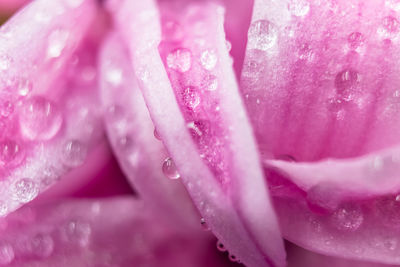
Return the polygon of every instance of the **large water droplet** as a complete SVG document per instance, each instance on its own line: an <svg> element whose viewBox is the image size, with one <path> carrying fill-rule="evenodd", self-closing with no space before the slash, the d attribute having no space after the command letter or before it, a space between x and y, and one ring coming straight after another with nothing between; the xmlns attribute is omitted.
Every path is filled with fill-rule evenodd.
<svg viewBox="0 0 400 267"><path fill-rule="evenodd" d="M344 231L355 231L360 227L364 220L364 217L362 209L357 205L353 204L344 204L339 207L332 215L331 220L332 224L338 229Z"/></svg>
<svg viewBox="0 0 400 267"><path fill-rule="evenodd" d="M19 120L21 132L26 139L33 140L37 139L40 140L48 140L52 138L57 134L61 127L63 119L61 113L55 104L46 99L42 97L35 97L26 101L23 106L20 115Z"/></svg>
<svg viewBox="0 0 400 267"><path fill-rule="evenodd" d="M200 59L202 66L207 70L211 70L215 68L218 59L215 51L213 50L206 50L202 52Z"/></svg>
<svg viewBox="0 0 400 267"><path fill-rule="evenodd" d="M249 29L248 36L248 49L257 49L265 51L269 49L275 45L277 41L278 37L278 32L275 25L270 22L266 20L259 20L252 23Z"/></svg>
<svg viewBox="0 0 400 267"><path fill-rule="evenodd" d="M352 32L348 37L348 42L351 49L356 49L362 45L364 40L364 39L363 35L359 32Z"/></svg>
<svg viewBox="0 0 400 267"><path fill-rule="evenodd" d="M180 174L178 172L174 162L172 159L172 158L169 157L165 159L162 166L162 170L165 176L170 179L176 179L180 178Z"/></svg>
<svg viewBox="0 0 400 267"><path fill-rule="evenodd" d="M17 201L18 201L22 203L26 203L34 199L38 194L39 193L39 189L37 185L32 179L28 178L23 178L14 183L13 190L13 198Z"/></svg>
<svg viewBox="0 0 400 267"><path fill-rule="evenodd" d="M336 89L339 94L344 94L346 97L352 93L357 89L358 84L359 84L361 79L359 74L356 70L350 69L345 69L337 74L334 81Z"/></svg>
<svg viewBox="0 0 400 267"><path fill-rule="evenodd" d="M4 140L0 142L0 166L3 165L10 165L8 164L16 165L20 163L23 160L24 156L22 149L18 143L12 140Z"/></svg>
<svg viewBox="0 0 400 267"><path fill-rule="evenodd" d="M302 17L308 14L310 10L310 5L308 1L306 0L291 0L288 5L288 9L291 13L291 14L295 16Z"/></svg>
<svg viewBox="0 0 400 267"><path fill-rule="evenodd" d="M179 48L175 50L168 54L167 59L167 66L172 69L176 70L183 73L184 72L188 71L191 67L192 61L192 54L190 50L183 48Z"/></svg>
<svg viewBox="0 0 400 267"><path fill-rule="evenodd" d="M86 159L88 150L86 145L80 141L78 140L71 140L67 142L66 142L63 149L63 160L64 164L70 167L76 167L82 165Z"/></svg>
<svg viewBox="0 0 400 267"><path fill-rule="evenodd" d="M10 243L1 243L0 246L0 263L1 265L5 265L9 264L14 260L15 256L14 250Z"/></svg>
<svg viewBox="0 0 400 267"><path fill-rule="evenodd" d="M60 56L67 44L67 43L69 36L69 32L65 30L60 29L56 29L58 30L53 31L48 38L48 42L47 55L48 58L56 58Z"/></svg>
<svg viewBox="0 0 400 267"><path fill-rule="evenodd" d="M189 87L186 87L183 93L183 104L190 109L195 109L200 103L200 97L197 92L197 88L191 86L187 86Z"/></svg>
<svg viewBox="0 0 400 267"><path fill-rule="evenodd" d="M63 239L68 242L76 243L83 247L87 246L89 243L92 230L90 225L87 223L81 221L73 220L72 220L65 225L62 230Z"/></svg>
<svg viewBox="0 0 400 267"><path fill-rule="evenodd" d="M31 238L28 242L28 247L29 253L30 253L38 257L43 258L49 257L52 253L54 249L54 242L52 237L48 234L38 234Z"/></svg>

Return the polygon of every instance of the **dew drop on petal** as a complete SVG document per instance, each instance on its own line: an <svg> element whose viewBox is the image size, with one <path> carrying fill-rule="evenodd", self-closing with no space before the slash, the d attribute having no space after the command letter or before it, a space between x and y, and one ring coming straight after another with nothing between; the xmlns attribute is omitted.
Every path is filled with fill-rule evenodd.
<svg viewBox="0 0 400 267"><path fill-rule="evenodd" d="M168 54L167 59L167 66L172 69L184 73L182 72L186 72L191 68L192 60L192 54L190 50L183 48L178 48Z"/></svg>
<svg viewBox="0 0 400 267"><path fill-rule="evenodd" d="M13 190L13 198L17 201L21 202L22 203L26 203L32 200L38 195L39 191L39 189L37 185L32 179L28 178L23 178L18 180L14 183Z"/></svg>
<svg viewBox="0 0 400 267"><path fill-rule="evenodd" d="M216 54L214 50L206 50L202 52L200 59L200 61L202 65L205 69L210 71L211 70L215 68L218 59Z"/></svg>
<svg viewBox="0 0 400 267"><path fill-rule="evenodd" d="M383 19L383 26L385 30L389 33L395 33L399 31L400 24L399 21L395 18L391 16L388 16Z"/></svg>
<svg viewBox="0 0 400 267"><path fill-rule="evenodd" d="M303 17L309 13L310 9L310 5L308 1L306 0L291 0L288 5L288 9L291 13L293 15L299 17Z"/></svg>
<svg viewBox="0 0 400 267"><path fill-rule="evenodd" d="M57 29L50 34L48 38L48 42L47 55L48 58L55 58L59 57L62 53L67 44L67 43L69 36L69 32L65 30L59 29Z"/></svg>
<svg viewBox="0 0 400 267"><path fill-rule="evenodd" d="M226 40L226 47L228 52L230 52L232 48L232 43L230 41Z"/></svg>
<svg viewBox="0 0 400 267"><path fill-rule="evenodd" d="M332 214L331 219L331 223L338 229L344 231L355 231L360 227L364 220L364 215L362 209L358 205L352 204L346 204L342 205Z"/></svg>
<svg viewBox="0 0 400 267"><path fill-rule="evenodd" d="M183 104L190 109L195 109L200 103L200 97L197 92L196 88L191 86L187 86L189 87L186 87L183 93Z"/></svg>
<svg viewBox="0 0 400 267"><path fill-rule="evenodd" d="M266 20L259 20L252 23L249 29L248 36L248 49L257 49L265 51L269 49L275 45L277 41L278 37L278 32L275 25L270 22Z"/></svg>
<svg viewBox="0 0 400 267"><path fill-rule="evenodd" d="M40 140L48 140L54 137L59 131L61 127L63 119L60 111L56 105L50 101L42 97L33 97L25 102L22 108L22 112L20 114L19 120L21 132L26 139L33 140L37 139Z"/></svg>
<svg viewBox="0 0 400 267"><path fill-rule="evenodd" d="M76 167L82 165L86 159L88 151L87 147L85 144L78 140L70 140L65 143L63 149L63 160L64 164L70 167Z"/></svg>
<svg viewBox="0 0 400 267"><path fill-rule="evenodd" d="M201 218L200 223L203 230L207 231L211 230L210 229L207 223L204 218Z"/></svg>
<svg viewBox="0 0 400 267"><path fill-rule="evenodd" d="M11 164L16 165L20 163L23 160L24 154L20 145L16 142L12 140L8 139L6 140L0 141L0 166L2 165L6 165Z"/></svg>
<svg viewBox="0 0 400 267"><path fill-rule="evenodd" d="M79 244L82 248L88 245L90 241L90 238L92 231L90 224L81 221L75 220L71 220L65 225L64 226L62 230L62 236L65 241Z"/></svg>
<svg viewBox="0 0 400 267"><path fill-rule="evenodd" d="M162 166L162 170L165 176L170 179L176 179L180 178L180 174L178 172L174 162L172 159L172 158L169 157L165 159Z"/></svg>
<svg viewBox="0 0 400 267"><path fill-rule="evenodd" d="M5 265L9 264L14 260L15 256L14 250L10 243L1 243L0 246L0 265Z"/></svg>
<svg viewBox="0 0 400 267"><path fill-rule="evenodd" d="M217 249L222 252L228 251L227 250L223 244L218 240L216 244Z"/></svg>
<svg viewBox="0 0 400 267"><path fill-rule="evenodd" d="M38 234L31 238L28 242L28 246L29 252L36 256L41 258L45 258L49 257L52 253L54 249L54 241L52 237L48 234Z"/></svg>
<svg viewBox="0 0 400 267"><path fill-rule="evenodd" d="M122 83L123 73L121 69L117 68L111 68L109 69L108 69L105 75L105 78L107 82L114 86L118 86Z"/></svg>
<svg viewBox="0 0 400 267"><path fill-rule="evenodd" d="M334 81L336 89L339 94L345 94L352 93L353 90L355 90L360 81L360 77L359 73L355 70L351 69L345 69L337 74Z"/></svg>
<svg viewBox="0 0 400 267"><path fill-rule="evenodd" d="M229 254L229 260L232 262L237 262L238 261L236 256L232 254Z"/></svg>
<svg viewBox="0 0 400 267"><path fill-rule="evenodd" d="M14 105L9 101L5 101L0 108L0 115L4 117L9 117L14 111Z"/></svg>
<svg viewBox="0 0 400 267"><path fill-rule="evenodd" d="M161 137L158 132L156 128L154 128L154 133L153 133L155 138L158 140L161 140Z"/></svg>
<svg viewBox="0 0 400 267"><path fill-rule="evenodd" d="M348 42L351 49L356 49L362 45L364 36L359 32L352 32L348 37Z"/></svg>
<svg viewBox="0 0 400 267"><path fill-rule="evenodd" d="M16 87L16 89L19 95L23 97L28 95L32 90L33 89L33 85L31 81L30 80L21 78L22 79L18 79L15 85Z"/></svg>
<svg viewBox="0 0 400 267"><path fill-rule="evenodd" d="M203 80L201 85L204 90L209 91L215 91L218 87L218 79L215 75L209 74L210 75L206 75Z"/></svg>

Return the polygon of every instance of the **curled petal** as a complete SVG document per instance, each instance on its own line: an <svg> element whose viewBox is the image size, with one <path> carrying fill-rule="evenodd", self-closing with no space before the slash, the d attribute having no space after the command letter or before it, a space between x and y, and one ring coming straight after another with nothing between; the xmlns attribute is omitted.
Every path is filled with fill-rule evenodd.
<svg viewBox="0 0 400 267"><path fill-rule="evenodd" d="M141 198L146 200L148 205L152 205L168 218L176 225L196 226L199 228L199 220L183 186L179 181L170 181L164 174L160 165L168 156L161 141L157 139L157 133L152 122L135 78L127 49L121 38L115 33L108 37L103 46L100 59L102 100L105 111L105 122L109 138L118 159L124 171Z"/></svg>
<svg viewBox="0 0 400 267"><path fill-rule="evenodd" d="M183 4L178 1L160 3L161 19L154 1L131 2L126 0L116 16L119 28L128 44L131 57L137 77L152 119L163 142L174 161L185 185L199 210L215 234L231 253L248 266L284 265L285 255L277 221L266 189L250 127L240 99L226 44L223 27L223 9L215 4Z"/></svg>
<svg viewBox="0 0 400 267"><path fill-rule="evenodd" d="M87 29L95 20L96 5L94 1L43 1L39 0L32 3L20 11L0 29L0 74L0 168L1 186L0 190L1 216L5 215L36 197L70 170L82 165L93 148L102 139L101 111L96 100L96 71L95 67L96 41L88 39L83 42L81 40ZM78 22L82 23L77 27Z"/></svg>

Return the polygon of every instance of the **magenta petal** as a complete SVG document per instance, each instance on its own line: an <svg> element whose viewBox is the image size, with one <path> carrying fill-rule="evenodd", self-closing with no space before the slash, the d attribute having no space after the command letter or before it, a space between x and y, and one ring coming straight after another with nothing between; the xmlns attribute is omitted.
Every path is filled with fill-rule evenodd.
<svg viewBox="0 0 400 267"><path fill-rule="evenodd" d="M129 57L129 53L122 40L115 33L107 38L103 47L100 58L102 102L106 111L105 121L109 138L118 159L128 178L141 197L147 201L148 205L154 205L157 210L176 225L196 226L200 230L199 219L183 186L179 181L169 181L162 172L161 164L168 156L161 141L156 139L154 126L149 115L141 93L137 84Z"/></svg>
<svg viewBox="0 0 400 267"><path fill-rule="evenodd" d="M67 200L37 205L27 205L0 222L0 265L26 267L31 266L52 267L89 266L93 267L112 266L126 267L137 266L163 266L167 267L180 266L205 266L208 257L212 257L204 247L208 244L207 236L194 234L190 235L183 235L177 232L150 210L143 203L131 198L117 198L105 200Z"/></svg>
<svg viewBox="0 0 400 267"><path fill-rule="evenodd" d="M285 263L285 255L277 221L266 189L250 127L240 99L225 40L223 26L223 9L213 4L194 5L183 5L166 2L162 4L162 30L159 24L160 16L154 2L150 1L133 2L125 1L117 16L119 28L128 42L135 71L147 105L157 130L175 163L183 181L201 213L215 234L231 253L248 266L267 266L271 264L282 267ZM166 34L161 42L162 31ZM192 27L198 30L191 31Z"/></svg>
<svg viewBox="0 0 400 267"><path fill-rule="evenodd" d="M31 200L54 183L70 170L82 165L90 154L94 146L98 144L102 137L101 112L96 96L97 92L95 63L96 47L92 40L81 41L86 29L94 22L96 7L95 1L63 1L51 2L38 0L32 3L18 13L0 29L0 60L0 88L0 170L1 184L0 195L1 217L5 215Z"/></svg>

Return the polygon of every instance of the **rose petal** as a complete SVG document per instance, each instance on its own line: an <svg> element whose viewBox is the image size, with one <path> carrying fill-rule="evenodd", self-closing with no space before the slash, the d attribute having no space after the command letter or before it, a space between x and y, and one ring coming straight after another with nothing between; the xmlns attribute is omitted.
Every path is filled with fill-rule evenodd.
<svg viewBox="0 0 400 267"><path fill-rule="evenodd" d="M186 6L179 2L166 2L161 5L163 25L162 29L158 23L160 18L153 1L132 2L125 1L116 17L120 30L128 42L135 72L139 79L139 84L154 123L164 143L175 162L183 181L201 213L215 234L231 253L247 265L252 266L284 265L284 252L275 216L266 190L250 128L237 91L237 87L226 45L223 28L223 9L213 4L190 4ZM162 30L164 33L164 39L158 51Z"/></svg>
<svg viewBox="0 0 400 267"><path fill-rule="evenodd" d="M91 150L102 139L102 131L99 106L96 100L96 77L95 61L97 40L88 39L81 44L81 39L86 30L94 22L96 7L95 2L91 1L76 2L64 1L51 2L39 0L32 3L18 13L0 29L1 41L0 45L1 71L0 85L2 89L0 93L0 169L1 185L0 189L1 217L35 198L41 192L57 181L62 175L84 163Z"/></svg>
<svg viewBox="0 0 400 267"><path fill-rule="evenodd" d="M146 207L143 203L132 198L113 198L106 200L69 200L26 206L1 221L0 234L0 265L24 267L24 266L55 266L59 267L68 266L116 266L125 267L136 266L206 266L209 257L215 257L205 248L209 240L207 236L197 234L189 235L183 235ZM215 263L209 266L217 266Z"/></svg>
<svg viewBox="0 0 400 267"><path fill-rule="evenodd" d="M141 93L138 87L131 64L129 60L128 51L121 38L114 33L108 37L103 46L100 61L102 102L106 111L105 120L108 135L116 155L122 167L128 178L141 197L150 205L154 204L161 214L172 221L175 225L180 224L191 227L195 226L199 229L199 219L193 208L186 192L179 181L172 182L163 174L160 162L167 158L167 154L160 140L156 140L154 126L150 118Z"/></svg>

